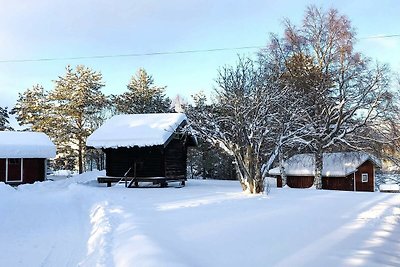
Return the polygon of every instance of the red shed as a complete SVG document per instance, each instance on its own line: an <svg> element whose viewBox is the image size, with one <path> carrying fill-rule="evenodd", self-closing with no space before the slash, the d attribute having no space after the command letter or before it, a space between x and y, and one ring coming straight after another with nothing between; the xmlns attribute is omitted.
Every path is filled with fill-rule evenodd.
<svg viewBox="0 0 400 267"><path fill-rule="evenodd" d="M361 152L343 152L339 153L323 153L322 185L322 189L352 191L368 191L373 192L375 183L375 168L380 166L380 162L369 154ZM288 186L294 188L308 188L313 185L315 168L315 158L313 154L298 154L288 159L284 164L284 169L286 173ZM270 169L269 174L277 177L277 183L278 187L282 187L282 182L280 168Z"/></svg>
<svg viewBox="0 0 400 267"><path fill-rule="evenodd" d="M31 132L23 132L1 131L0 134L0 182L4 182L8 184L15 185L26 183L33 183L37 181L44 181L46 177L47 159L55 157L56 153L55 145L51 142L48 136L43 133Z"/></svg>

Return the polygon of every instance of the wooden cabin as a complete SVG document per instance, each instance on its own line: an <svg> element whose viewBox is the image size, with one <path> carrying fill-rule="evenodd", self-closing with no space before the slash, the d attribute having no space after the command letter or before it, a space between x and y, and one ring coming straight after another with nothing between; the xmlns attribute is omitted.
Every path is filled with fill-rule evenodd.
<svg viewBox="0 0 400 267"><path fill-rule="evenodd" d="M323 153L322 188L329 190L358 191L368 191L373 192L375 189L375 169L380 166L380 162L373 157L365 153L359 152L344 152L340 153ZM287 185L292 188L308 188L313 185L315 169L315 159L313 154L298 154L288 159L284 164L284 168L287 178ZM282 181L280 167L269 170L269 174L277 177L277 186L282 188Z"/></svg>
<svg viewBox="0 0 400 267"><path fill-rule="evenodd" d="M90 148L102 149L106 156L106 177L98 177L98 183L107 183L107 187L113 183L125 179L128 184L125 186L138 186L140 182L151 182L165 186L170 182L179 181L183 186L186 180L187 160L187 148L196 144L196 140L191 134L183 133L180 130L187 124L187 119L185 115L181 113L162 113L158 114L141 114L119 115L115 116L108 120L87 139L87 146Z"/></svg>
<svg viewBox="0 0 400 267"><path fill-rule="evenodd" d="M4 182L11 185L17 185L27 183L33 183L37 181L43 181L46 179L47 165L47 159L56 157L56 147L44 133L28 132L22 132L2 131L0 134L0 182Z"/></svg>

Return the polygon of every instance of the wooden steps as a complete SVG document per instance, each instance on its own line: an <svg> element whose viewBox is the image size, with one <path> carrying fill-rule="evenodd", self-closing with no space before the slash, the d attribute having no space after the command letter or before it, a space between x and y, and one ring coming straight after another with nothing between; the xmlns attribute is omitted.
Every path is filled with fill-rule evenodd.
<svg viewBox="0 0 400 267"><path fill-rule="evenodd" d="M108 188L112 186L110 185L114 183L118 184L125 183L125 187L137 187L139 186L139 182L150 182L154 184L158 184L162 187L167 187L169 182L180 182L182 186L184 186L187 179L186 178L181 176L175 177L119 177L105 176L101 176L97 178L98 183L106 183Z"/></svg>

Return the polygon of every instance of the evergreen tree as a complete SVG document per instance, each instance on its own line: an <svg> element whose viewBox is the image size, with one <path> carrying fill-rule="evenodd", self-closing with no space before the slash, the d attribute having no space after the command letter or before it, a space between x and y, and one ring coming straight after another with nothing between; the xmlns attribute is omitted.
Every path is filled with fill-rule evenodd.
<svg viewBox="0 0 400 267"><path fill-rule="evenodd" d="M128 91L120 95L113 95L112 100L115 109L117 113L122 114L151 113L161 113L170 111L169 110L171 100L164 95L165 87L159 87L154 85L154 81L151 75L147 74L147 72L143 69L139 69L134 77L133 75L131 80L127 86Z"/></svg>
<svg viewBox="0 0 400 267"><path fill-rule="evenodd" d="M56 137L55 142L63 154L73 158L77 156L79 174L83 172L83 166L85 154L85 145L86 139L93 131L96 127L92 122L101 119L102 111L107 105L107 100L101 89L104 85L101 73L94 71L89 68L79 64L74 71L70 66L66 66L66 74L55 81L56 85L54 91L50 92L49 99L54 105L54 110L52 118L55 132L52 136ZM71 164L71 159L67 159L65 164Z"/></svg>
<svg viewBox="0 0 400 267"><path fill-rule="evenodd" d="M51 110L51 105L48 100L48 94L41 85L38 84L22 93L19 93L19 97L15 106L10 113L15 114L17 120L21 126L28 126L34 131L49 133L50 127L50 121L49 121Z"/></svg>
<svg viewBox="0 0 400 267"><path fill-rule="evenodd" d="M188 173L191 178L201 177L204 179L222 179L233 180L237 179L235 167L232 165L234 158L228 154L219 147L201 138L198 138L198 145L195 147L191 147L188 151Z"/></svg>
<svg viewBox="0 0 400 267"><path fill-rule="evenodd" d="M11 130L12 130L11 126L9 125L9 121L8 108L6 107L4 108L0 107L0 131Z"/></svg>

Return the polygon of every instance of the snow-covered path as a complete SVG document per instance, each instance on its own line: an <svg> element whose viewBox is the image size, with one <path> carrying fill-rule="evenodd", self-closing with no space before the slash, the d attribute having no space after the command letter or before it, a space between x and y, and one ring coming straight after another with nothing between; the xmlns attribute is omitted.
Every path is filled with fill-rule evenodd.
<svg viewBox="0 0 400 267"><path fill-rule="evenodd" d="M0 248L3 253L0 259L0 266L163 266L400 266L400 194L362 193L272 188L271 195L253 196L243 194L237 182L227 181L189 181L186 188L152 188L130 189L116 186L111 188L97 187L95 183L77 184L73 178L66 182L50 182L19 187L18 191L0 184ZM86 174L85 180L89 180L97 176L93 174Z"/></svg>
<svg viewBox="0 0 400 267"><path fill-rule="evenodd" d="M236 182L194 181L187 187L178 190L170 188L153 190L149 189L139 190L133 194L122 188L113 188L107 192L115 205L124 216L123 224L118 227L114 237L117 244L114 261L117 266L127 266L124 262L140 262L139 266L159 266L161 261L163 266L360 266L395 266L400 264L400 196L376 193L357 193L326 191L283 189L274 189L269 196L251 196L242 194Z"/></svg>
<svg viewBox="0 0 400 267"><path fill-rule="evenodd" d="M68 191L62 191L36 190L36 188L25 188L23 190L1 197L0 212L1 216L0 231L0 250L3 254L0 258L0 266L76 266L86 253L87 229L88 228L85 207L86 203L80 198L79 194L75 194Z"/></svg>

